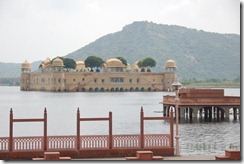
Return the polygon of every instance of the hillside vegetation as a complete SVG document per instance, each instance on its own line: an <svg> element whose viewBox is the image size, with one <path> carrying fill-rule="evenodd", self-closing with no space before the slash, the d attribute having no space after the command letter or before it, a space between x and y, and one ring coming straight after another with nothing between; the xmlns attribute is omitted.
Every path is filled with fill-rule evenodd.
<svg viewBox="0 0 244 164"><path fill-rule="evenodd" d="M148 22L135 22L125 26L121 31L104 36L82 48L69 54L66 56L77 60L85 60L88 56L93 55L99 56L105 60L111 57L120 56L126 59L128 63L132 65L139 59L149 56L156 60L157 64L153 71L162 71L166 61L169 59L175 60L177 65L177 73L182 80L186 80L195 78L201 80L216 78L217 79L232 79L240 76L240 36L233 34L222 34L206 32L201 30L191 29L184 27L172 25L165 25Z"/></svg>

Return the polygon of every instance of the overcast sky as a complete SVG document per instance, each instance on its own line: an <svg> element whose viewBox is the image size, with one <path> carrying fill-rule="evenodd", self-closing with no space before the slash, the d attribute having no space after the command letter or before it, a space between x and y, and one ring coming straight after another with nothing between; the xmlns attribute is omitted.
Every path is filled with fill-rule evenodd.
<svg viewBox="0 0 244 164"><path fill-rule="evenodd" d="M38 60L43 60L48 57L52 58L58 56L63 56L76 50L86 45L107 34L122 30L123 26L130 24L134 21L151 21L158 24L178 25L202 30L211 32L240 34L240 0L0 0L0 62L12 62L21 63L26 59L30 62Z"/></svg>

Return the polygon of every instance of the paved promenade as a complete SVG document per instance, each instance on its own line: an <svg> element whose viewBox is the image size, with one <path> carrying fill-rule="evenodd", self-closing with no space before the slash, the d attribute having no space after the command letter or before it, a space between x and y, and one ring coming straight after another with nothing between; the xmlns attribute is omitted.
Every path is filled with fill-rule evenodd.
<svg viewBox="0 0 244 164"><path fill-rule="evenodd" d="M166 156L165 155L164 160L168 160L166 161L171 160L215 160L215 156L213 155L191 155L187 156ZM90 158L74 159L71 160L99 160L101 161L104 160L114 160L118 161L121 160L125 160L125 156L124 158L122 157L118 158Z"/></svg>

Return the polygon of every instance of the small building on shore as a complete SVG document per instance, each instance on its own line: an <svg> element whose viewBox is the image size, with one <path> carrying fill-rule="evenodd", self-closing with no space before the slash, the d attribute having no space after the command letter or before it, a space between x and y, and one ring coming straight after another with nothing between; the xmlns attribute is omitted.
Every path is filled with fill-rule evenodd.
<svg viewBox="0 0 244 164"><path fill-rule="evenodd" d="M202 117L210 119L215 118L219 118L223 119L225 118L229 118L230 109L231 110L233 110L234 119L237 119L237 113L239 112L240 108L240 96L225 96L224 93L224 89L216 89L196 88L180 88L178 94L178 109L179 117L182 118L187 118L191 119L193 118ZM162 103L164 107L163 112L165 116L169 114L169 110L170 106L175 106L176 103L175 96L170 95L167 95L163 96L163 101Z"/></svg>
<svg viewBox="0 0 244 164"><path fill-rule="evenodd" d="M130 65L125 66L119 59L115 58L111 58L105 61L102 68L101 72L91 72L89 68L85 67L84 61L76 61L76 68L68 71L64 69L64 62L59 58L57 58L52 61L51 59L47 59L43 61L40 65L38 70L32 72L30 64L27 60L23 63L21 69L20 86L20 90L25 91L40 91L63 92L112 92L135 91L167 91L172 90L172 84L175 78L176 74L176 65L175 61L171 60L166 61L165 66L162 66L162 72L141 72L136 62L131 70Z"/></svg>

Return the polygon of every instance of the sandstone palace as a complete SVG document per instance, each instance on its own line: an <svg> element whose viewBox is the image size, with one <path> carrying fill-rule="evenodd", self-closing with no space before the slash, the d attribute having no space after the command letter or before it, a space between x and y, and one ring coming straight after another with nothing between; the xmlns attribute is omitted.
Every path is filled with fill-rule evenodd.
<svg viewBox="0 0 244 164"><path fill-rule="evenodd" d="M171 60L166 61L164 66L162 66L162 72L153 72L141 71L142 68L138 68L137 61L132 67L128 64L127 66L122 63L122 61L116 58L112 58L107 60L103 63L102 68L100 72L91 72L89 67L85 67L84 61L76 61L76 69L65 70L63 61L59 58L55 58L54 60L49 59L43 60L37 71L31 71L31 65L27 60L22 64L21 69L20 86L20 90L25 91L40 91L63 92L114 92L151 91L167 91L172 90L172 84L175 78L176 74L176 66L175 61Z"/></svg>

